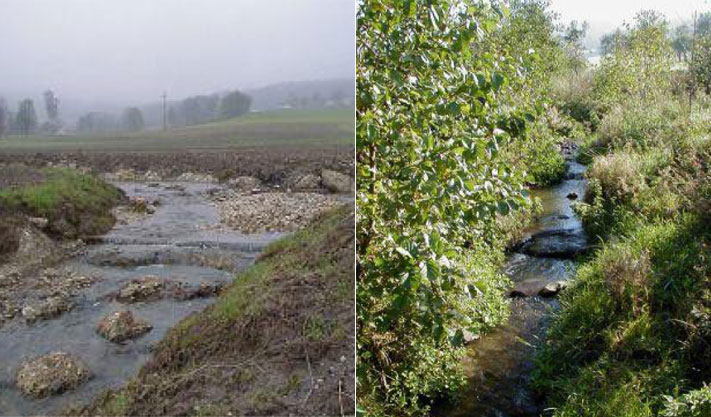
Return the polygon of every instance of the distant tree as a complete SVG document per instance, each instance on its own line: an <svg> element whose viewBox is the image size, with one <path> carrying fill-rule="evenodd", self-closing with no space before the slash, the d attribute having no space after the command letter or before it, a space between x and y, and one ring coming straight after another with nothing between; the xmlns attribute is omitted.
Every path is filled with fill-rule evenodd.
<svg viewBox="0 0 711 417"><path fill-rule="evenodd" d="M33 101L30 99L26 99L21 101L18 108L18 112L16 118L16 127L21 134L28 135L36 131L37 125L37 115L35 110Z"/></svg>
<svg viewBox="0 0 711 417"><path fill-rule="evenodd" d="M219 95L215 94L211 95L195 96L184 99L181 104L180 109L183 121L187 125L192 125L207 122L213 120L217 117L218 106L220 100Z"/></svg>
<svg viewBox="0 0 711 417"><path fill-rule="evenodd" d="M346 95L342 90L338 89L331 92L329 100L333 102L335 106L342 106L344 103L345 98L346 100Z"/></svg>
<svg viewBox="0 0 711 417"><path fill-rule="evenodd" d="M696 35L702 36L711 35L711 12L705 12L700 15L697 19L696 26Z"/></svg>
<svg viewBox="0 0 711 417"><path fill-rule="evenodd" d="M220 117L227 118L236 117L249 112L252 100L250 96L238 91L234 91L221 98L219 112Z"/></svg>
<svg viewBox="0 0 711 417"><path fill-rule="evenodd" d="M56 96L52 90L46 90L43 94L45 105L47 115L50 120L57 120L59 116L59 100Z"/></svg>
<svg viewBox="0 0 711 417"><path fill-rule="evenodd" d="M690 64L690 70L693 84L692 89L701 88L707 95L711 95L711 32L694 37L693 52Z"/></svg>
<svg viewBox="0 0 711 417"><path fill-rule="evenodd" d="M59 118L59 100L52 90L46 90L43 94L45 109L48 119L48 121L42 124L41 130L46 133L55 134L62 128L62 124Z"/></svg>
<svg viewBox="0 0 711 417"><path fill-rule="evenodd" d="M580 22L573 20L568 25L563 34L563 39L570 61L570 65L576 73L585 66L585 60L583 42L589 26L587 22Z"/></svg>
<svg viewBox="0 0 711 417"><path fill-rule="evenodd" d="M114 130L116 129L116 119L110 114L98 112L90 112L80 117L78 121L77 128L79 132L85 133L104 132Z"/></svg>
<svg viewBox="0 0 711 417"><path fill-rule="evenodd" d="M143 115L140 109L134 107L130 107L125 109L121 120L121 126L123 130L129 131L133 132L142 130L145 126Z"/></svg>
<svg viewBox="0 0 711 417"><path fill-rule="evenodd" d="M613 32L603 35L600 42L600 49L601 55L606 56L612 54L617 47L622 47L629 41L625 32L618 28Z"/></svg>
<svg viewBox="0 0 711 417"><path fill-rule="evenodd" d="M7 133L9 128L9 111L6 102L4 98L0 97L0 137Z"/></svg>
<svg viewBox="0 0 711 417"><path fill-rule="evenodd" d="M690 52L692 47L692 32L688 24L683 24L676 27L672 36L672 42L671 44L678 61L688 61Z"/></svg>

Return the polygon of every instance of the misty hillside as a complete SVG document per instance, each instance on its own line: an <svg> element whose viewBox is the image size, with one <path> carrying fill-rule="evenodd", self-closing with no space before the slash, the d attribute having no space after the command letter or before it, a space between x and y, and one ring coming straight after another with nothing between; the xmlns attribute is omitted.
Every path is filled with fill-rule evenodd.
<svg viewBox="0 0 711 417"><path fill-rule="evenodd" d="M277 83L254 89L249 89L242 91L252 97L251 111L266 111L287 108L338 108L354 106L355 94L354 79L330 79L328 80L296 81ZM157 101L152 103L141 106L147 126L162 126L162 103ZM168 100L168 107L179 105L180 101L186 97ZM224 95L228 90L218 92L204 92L205 95Z"/></svg>
<svg viewBox="0 0 711 417"><path fill-rule="evenodd" d="M345 101L352 104L354 101L354 81L351 79L334 79L328 80L289 82L279 83L256 89L246 90L245 92L253 97L252 106L253 110L261 111L281 108L296 98L299 99L304 98L311 99L316 98L326 101Z"/></svg>

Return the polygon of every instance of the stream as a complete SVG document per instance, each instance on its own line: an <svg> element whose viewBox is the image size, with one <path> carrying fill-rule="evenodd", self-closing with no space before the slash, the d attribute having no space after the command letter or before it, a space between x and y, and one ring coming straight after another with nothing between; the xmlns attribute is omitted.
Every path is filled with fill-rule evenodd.
<svg viewBox="0 0 711 417"><path fill-rule="evenodd" d="M246 235L221 227L218 210L208 199L209 193L220 186L214 184L182 183L115 183L129 196L138 196L161 202L154 214L127 224L118 224L106 235L98 238L83 254L58 266L70 270L77 275L94 277L97 281L74 298L76 306L70 311L56 318L27 324L22 320L13 320L0 330L0 415L33 415L55 413L70 405L83 403L106 389L119 387L132 377L149 358L153 347L173 325L188 315L201 310L212 302L212 298L197 298L181 301L171 298L164 298L157 301L122 304L108 297L132 279L151 276L191 285L229 283L239 271L252 264L257 254L268 244L284 234L276 233ZM93 373L93 378L75 390L37 400L23 396L14 384L15 373L23 360L56 351L63 351L81 359ZM152 330L138 339L117 344L100 337L95 330L96 324L109 313L126 308L153 326Z"/></svg>
<svg viewBox="0 0 711 417"><path fill-rule="evenodd" d="M504 269L514 285L510 292L510 316L508 321L469 345L464 364L467 383L456 404L437 406L431 415L443 417L539 417L543 411L543 405L529 387L537 346L542 341L552 311L559 307L555 294L538 294L548 284L565 283L574 276L575 264L572 259L587 248L587 240L580 221L573 212L572 204L584 195L586 182L583 178L585 167L574 161L571 155L567 155L569 169L566 179L558 185L546 189L532 190L531 194L542 201L543 213L535 225L527 231L527 236L508 256Z"/></svg>

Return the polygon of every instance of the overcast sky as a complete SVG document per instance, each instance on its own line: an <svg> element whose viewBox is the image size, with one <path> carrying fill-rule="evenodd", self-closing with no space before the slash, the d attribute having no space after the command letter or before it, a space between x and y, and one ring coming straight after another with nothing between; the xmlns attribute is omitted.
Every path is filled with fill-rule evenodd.
<svg viewBox="0 0 711 417"><path fill-rule="evenodd" d="M155 99L165 90L174 98L235 88L245 89L283 81L354 77L354 0L1 0L0 8L0 96L39 95L45 88L53 88L59 96L95 100L146 101Z"/></svg>
<svg viewBox="0 0 711 417"><path fill-rule="evenodd" d="M711 11L711 0L578 0L550 0L552 9L560 13L562 22L566 22L571 20L588 21L591 27L590 35L597 38L621 25L624 21L631 22L637 12L644 9L651 9L659 11L666 15L669 21L673 24L686 20L690 20L695 10L700 12Z"/></svg>

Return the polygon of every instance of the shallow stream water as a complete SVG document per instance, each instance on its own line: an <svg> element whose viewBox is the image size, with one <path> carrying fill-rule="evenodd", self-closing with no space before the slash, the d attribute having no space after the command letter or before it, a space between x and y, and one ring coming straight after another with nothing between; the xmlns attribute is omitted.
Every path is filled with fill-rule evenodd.
<svg viewBox="0 0 711 417"><path fill-rule="evenodd" d="M226 283L233 279L235 274L249 266L263 247L283 235L278 233L246 235L221 227L217 209L208 199L209 192L219 186L213 184L165 183L149 186L144 183L117 183L129 195L160 201L157 211L152 215L129 224L117 225L106 235L96 239L99 243L90 245L86 253L68 261L61 267L70 269L78 275L95 277L97 282L80 293L72 310L54 319L42 321L30 325L17 318L0 329L0 415L33 415L55 413L72 404L81 404L107 388L121 387L150 357L152 346L162 338L167 330L187 315L201 310L214 300L208 298L177 301L172 299L130 304L121 304L106 297L132 279L151 276L197 285L201 283ZM92 370L93 378L73 391L39 400L24 397L14 385L15 372L24 360L56 351L64 351L81 359ZM153 326L151 331L138 339L121 344L112 343L96 334L95 327L102 318L118 309L127 309Z"/></svg>
<svg viewBox="0 0 711 417"><path fill-rule="evenodd" d="M544 408L529 386L537 346L542 340L551 311L558 308L556 297L540 297L537 292L548 283L569 280L574 276L575 263L571 260L542 252L543 256L532 256L520 247L508 256L504 271L513 283L513 289L524 295L510 298L511 313L507 322L469 345L464 365L468 385L459 395L459 401L455 404L438 405L432 414L436 416L467 417L539 417ZM543 212L540 219L527 233L527 239L535 241L538 235L543 242L541 246L568 249L567 245L577 247L586 240L581 221L574 215L572 203L584 195L586 183L582 176L585 167L569 159L568 178L557 186L531 191L533 196L540 198L543 206ZM578 195L576 199L569 198L572 192ZM566 231L560 234L551 232Z"/></svg>

